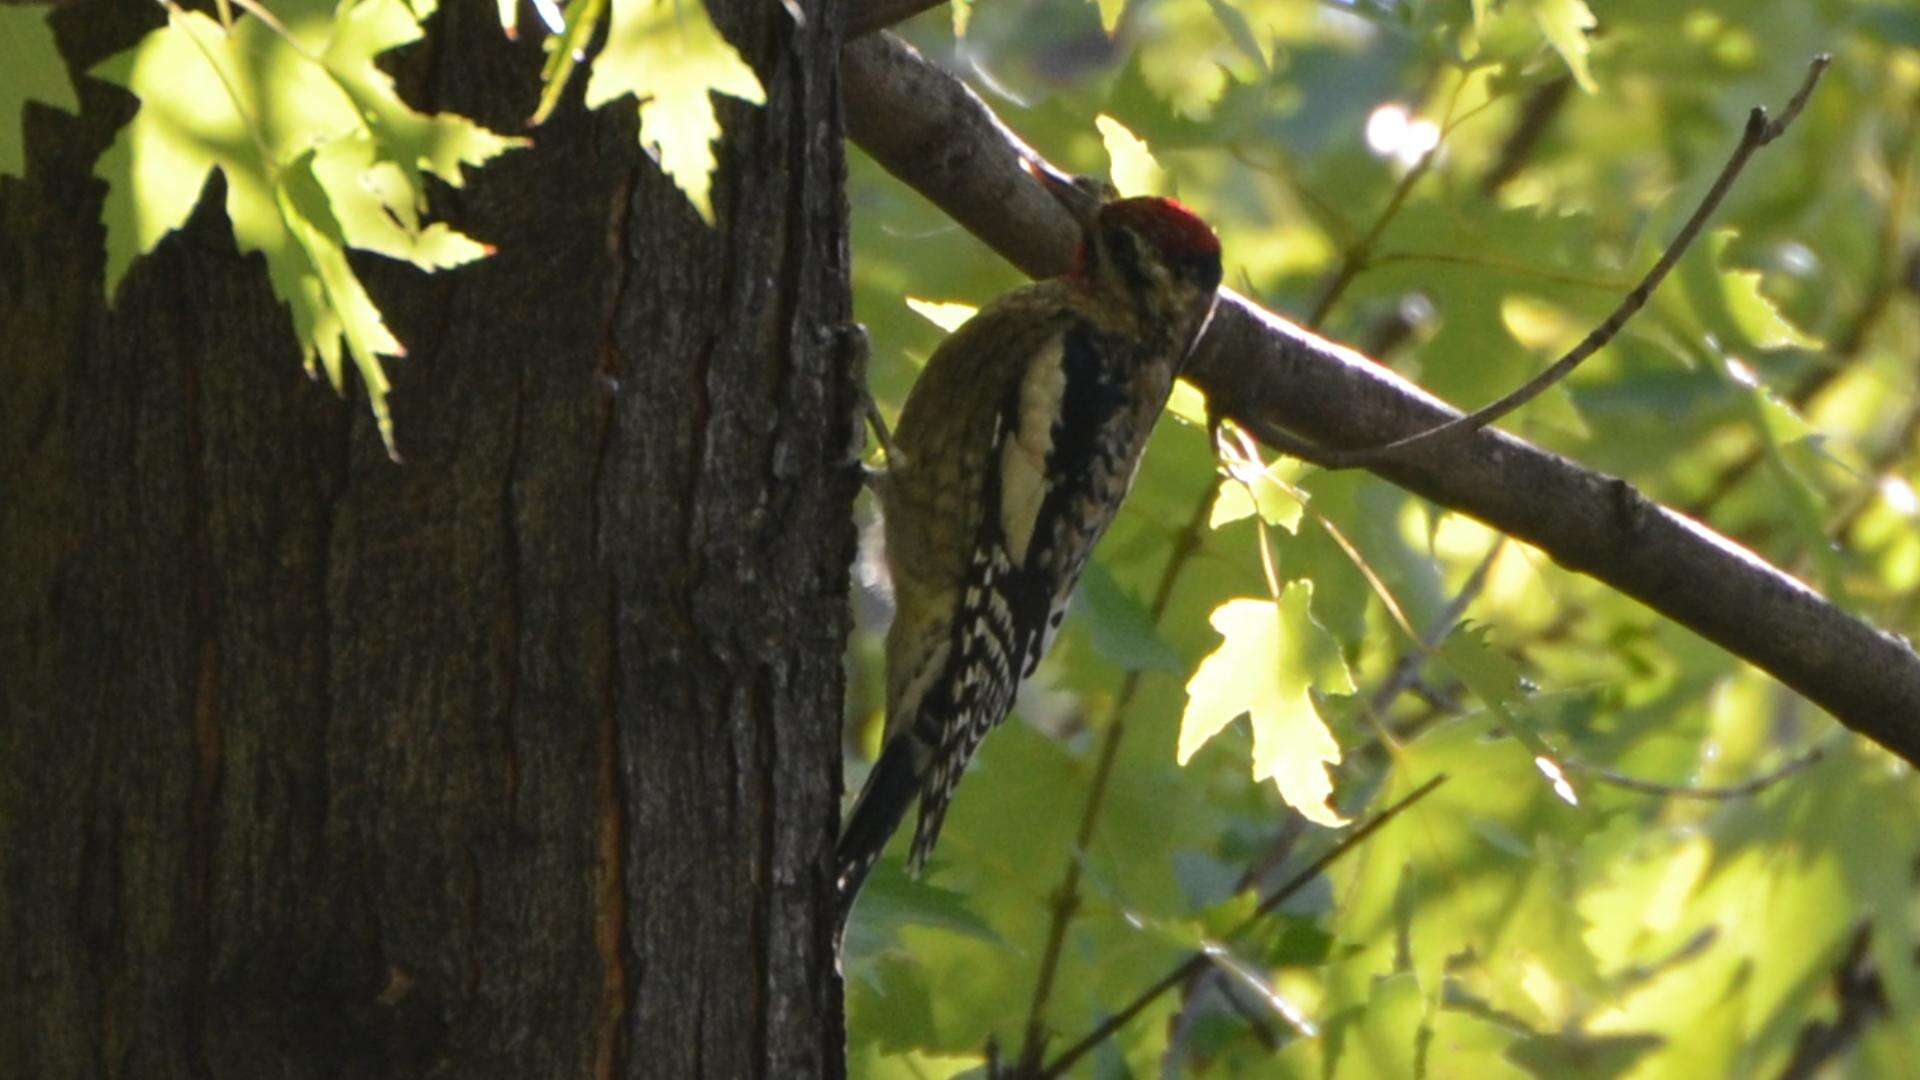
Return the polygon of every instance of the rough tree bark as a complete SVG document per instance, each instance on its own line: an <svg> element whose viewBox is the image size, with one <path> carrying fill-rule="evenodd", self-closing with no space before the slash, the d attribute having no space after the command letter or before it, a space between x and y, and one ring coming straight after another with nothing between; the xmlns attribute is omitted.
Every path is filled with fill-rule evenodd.
<svg viewBox="0 0 1920 1080"><path fill-rule="evenodd" d="M359 264L411 356L392 366L403 466L388 464L363 407L301 377L287 313L269 294L261 260L236 255L215 181L190 225L133 268L113 307L104 306L96 156L134 105L121 91L81 77L82 116L27 106L29 176L0 186L0 899L0 1077L831 1076L844 1070L828 864L837 797L852 475L840 462L852 433L853 385L823 328L850 314L832 2L802 3L804 27L774 3L710 0L709 9L763 75L764 110L725 100L714 232L638 151L631 107L565 113L441 204L445 214L501 253L446 276ZM447 5L398 71L409 100L515 131L533 108L539 49L503 42L490 4ZM88 0L54 17L63 52L81 73L158 23L159 8Z"/></svg>

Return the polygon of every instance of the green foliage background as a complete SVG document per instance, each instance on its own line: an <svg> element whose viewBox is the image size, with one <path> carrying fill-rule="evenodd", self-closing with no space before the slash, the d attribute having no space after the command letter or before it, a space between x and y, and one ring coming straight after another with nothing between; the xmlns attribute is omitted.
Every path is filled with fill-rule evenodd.
<svg viewBox="0 0 1920 1080"><path fill-rule="evenodd" d="M1776 1076L1820 1024L1866 1022L1834 1067L1845 1076L1920 1071L1920 974L1914 967L1920 797L1910 770L1719 650L1534 552L1364 474L1318 474L1243 446L1218 461L1188 393L1165 424L1053 656L969 773L926 881L883 861L850 927L846 957L853 1069L864 1076L951 1076L1018 1053L1033 1012L1059 1050L1204 944L1219 957L1079 1062L1086 1075L1433 1076ZM1835 65L1792 132L1757 156L1714 225L1644 314L1578 373L1505 426L1690 511L1884 628L1914 633L1920 582L1913 169L1920 84L1920 9L1840 0L1007 0L932 11L904 28L1055 162L1178 193L1225 238L1230 285L1304 320L1345 277L1320 324L1464 407L1489 401L1547 363L1610 309L1702 195L1755 103L1781 104L1819 50ZM423 219L429 190L519 144L455 116L418 114L398 98L375 59L431 30L432 0L284 0L269 26L246 5L184 14L93 73L65 72L38 8L0 5L0 175L22 170L21 108L74 108L73 78L106 78L134 92L141 109L102 162L112 276L184 219L213 167L225 171L236 237L266 260L307 356L340 384L344 343L382 420L383 365L403 353L353 275L349 247L445 270L488 254L485 243ZM642 109L642 138L705 215L713 91L756 101L761 88L690 0L574 0L553 50L543 116L586 48L589 101ZM856 152L851 181L859 316L874 333L873 389L891 412L944 332L907 299L976 306L1020 282L1007 265ZM1344 827L1442 772L1449 781L1245 933L1231 935L1266 891L1333 846ZM854 644L849 742L855 788L881 721L877 617ZM1042 1010L1034 993L1064 882L1077 898ZM1415 146L1374 146L1399 110L1440 140L1425 167ZM1875 996L1841 995L1835 972L1872 967ZM1099 817L1084 851L1074 839L1092 798Z"/></svg>
<svg viewBox="0 0 1920 1080"><path fill-rule="evenodd" d="M1593 582L1373 477L1238 463L1223 477L1198 426L1168 420L1053 657L966 779L926 883L885 872L857 913L846 966L855 1069L869 1076L944 1076L981 1067L989 1039L1008 1060L1022 1047L1057 890L1077 858L1080 896L1043 1020L1057 1052L1112 1014L1337 838L1324 809L1250 775L1267 738L1297 762L1317 754L1317 720L1267 727L1236 719L1177 764L1220 718L1215 700L1190 714L1187 684L1216 655L1239 663L1237 711L1289 706L1249 663L1264 651L1297 675L1311 638L1333 641L1359 693L1322 678L1307 700L1339 748L1331 807L1357 818L1442 770L1452 779L1248 934L1224 943L1238 963L1171 991L1075 1067L1085 1075L1432 1076L1778 1076L1807 1028L1836 1017L1835 973L1860 938L1887 1005L1840 1061L1841 1074L1908 1075L1920 1067L1920 987L1914 951L1920 796L1909 770L1749 667ZM1321 326L1464 407L1518 386L1603 318L1705 193L1756 103L1778 111L1820 50L1836 60L1796 127L1753 161L1713 226L1641 317L1570 380L1504 425L1697 515L1881 626L1913 634L1920 555L1913 490L1920 321L1909 274L1920 8L1839 2L1327 3L1298 0L1139 0L1097 8L1074 0L974 5L961 38L944 8L908 24L908 37L971 84L1020 135L1063 166L1103 173L1110 163L1093 118L1108 115L1147 144L1174 192L1214 223L1226 241L1229 285L1304 321L1357 243L1378 228L1378 241ZM858 314L874 331L876 391L896 404L943 333L901 297L979 305L1020 280L933 208L858 155L852 179ZM1369 146L1368 118L1394 103L1444 134L1429 171L1387 212L1410 162ZM1737 798L1642 792L1604 781L1597 769L1704 793L1764 778L1818 748L1821 758ZM1070 854L1108 732L1125 725L1090 847ZM1311 582L1311 620L1282 616L1278 637L1222 638L1249 605L1289 612ZM1573 81L1507 179L1489 184L1526 113ZM1344 535L1412 626L1443 641L1417 649L1333 531ZM856 743L878 727L878 656L867 649ZM1380 698L1404 657L1419 671L1412 688ZM1446 635L1449 604L1466 594L1465 625Z"/></svg>

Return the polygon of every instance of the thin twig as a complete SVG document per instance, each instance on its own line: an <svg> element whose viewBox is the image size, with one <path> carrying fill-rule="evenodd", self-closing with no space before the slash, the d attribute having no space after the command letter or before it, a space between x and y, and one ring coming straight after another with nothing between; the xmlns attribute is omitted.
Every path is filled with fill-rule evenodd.
<svg viewBox="0 0 1920 1080"><path fill-rule="evenodd" d="M1576 772L1607 785L1654 796L1703 800L1726 800L1750 797L1815 764L1825 758L1833 739L1815 746L1774 770L1738 784L1728 786L1706 787L1661 783L1638 778L1562 756L1556 762L1568 771Z"/></svg>
<svg viewBox="0 0 1920 1080"><path fill-rule="evenodd" d="M1403 654L1369 700L1369 707L1377 713L1382 712L1402 693L1411 688L1417 682L1421 666L1435 648L1450 635L1462 616L1484 587L1493 566L1505 545L1506 537L1498 536L1471 573L1461 589L1432 623L1417 648Z"/></svg>
<svg viewBox="0 0 1920 1080"><path fill-rule="evenodd" d="M1083 854L1088 850L1098 822L1108 781L1126 727L1124 714L1136 696L1142 673L1130 670L1113 705L1077 833L1074 853L1069 857L1059 889L1054 893L1046 941L1030 1007L1023 1046L1018 1059L1022 1076L1037 1067L1045 1046L1045 1013L1057 973L1066 934L1078 907ZM1167 608L1177 578L1200 545L1218 487L1210 484L1175 543L1149 608L1150 618L1156 624Z"/></svg>
<svg viewBox="0 0 1920 1080"><path fill-rule="evenodd" d="M1374 245L1409 197L1413 188L1428 173L1442 143L1437 142L1418 159L1397 184L1388 202L1367 233L1349 249L1334 276L1323 290L1305 324L1310 329L1319 329L1332 308L1360 271L1367 266Z"/></svg>
<svg viewBox="0 0 1920 1080"><path fill-rule="evenodd" d="M1825 53L1813 59L1804 82L1777 119L1770 120L1764 107L1753 108L1738 145L1705 197L1654 266L1601 324L1546 370L1512 392L1487 406L1408 436L1381 445L1350 450L1324 449L1312 459L1326 468L1339 469L1373 465L1420 447L1469 435L1527 403L1558 382L1609 341L1642 308L1717 209L1753 153L1778 138L1797 117L1831 59Z"/></svg>
<svg viewBox="0 0 1920 1080"><path fill-rule="evenodd" d="M1801 411L1851 366L1888 310L1893 295L1901 283L1907 196L1911 186L1914 149L1920 134L1920 100L1914 101L1895 149L1890 169L1892 180L1878 237L1874 271L1865 296L1854 316L1834 335L1823 362L1786 395L1787 404ZM1757 444L1721 473L1705 494L1684 509L1687 515L1705 520L1715 507L1740 486L1766 458L1763 446Z"/></svg>
<svg viewBox="0 0 1920 1080"><path fill-rule="evenodd" d="M1427 648L1405 652L1367 700L1367 708L1376 716L1394 703L1417 679L1420 668L1429 651L1451 634L1468 608L1480 594L1507 539L1498 535L1461 587L1438 616L1432 620L1421 638ZM1289 807L1274 838L1240 875L1235 891L1249 889L1284 862L1306 831L1306 819ZM1271 1049L1275 1043L1265 1019L1244 1005L1229 988L1222 993L1255 1030L1264 1045ZM1209 978L1221 979L1224 986L1232 986L1218 970L1212 969L1195 974L1183 992L1183 1015L1190 1008L1198 989ZM1350 761L1387 747L1395 735L1381 726L1376 735L1346 755Z"/></svg>
<svg viewBox="0 0 1920 1080"><path fill-rule="evenodd" d="M1410 196L1413 189L1430 170L1455 121L1451 117L1432 147L1428 148L1400 179L1387 202L1365 235L1356 243L1348 247L1341 264L1322 292L1305 324L1310 329L1319 329L1335 304L1359 273L1369 265L1373 248ZM1456 88L1449 106L1449 114L1456 103L1463 80Z"/></svg>
<svg viewBox="0 0 1920 1080"><path fill-rule="evenodd" d="M1345 855L1363 843L1388 822L1432 792L1447 779L1447 774L1437 774L1400 800L1358 827L1262 901L1250 915L1224 936L1230 940L1257 923ZM1166 991L1186 980L1212 962L1207 950L1201 949L1150 986L1079 1041L1056 1057L1035 1075L1041 1080L1060 1076L1082 1056L1118 1031Z"/></svg>

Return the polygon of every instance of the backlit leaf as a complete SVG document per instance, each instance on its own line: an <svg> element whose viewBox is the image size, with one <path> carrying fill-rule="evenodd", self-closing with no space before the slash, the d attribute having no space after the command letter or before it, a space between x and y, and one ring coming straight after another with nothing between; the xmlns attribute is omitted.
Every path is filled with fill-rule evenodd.
<svg viewBox="0 0 1920 1080"><path fill-rule="evenodd" d="M586 105L596 107L630 93L639 103L641 142L709 224L715 222L710 197L711 175L716 163L712 146L722 133L710 95L719 92L755 104L765 103L764 92L756 75L715 28L699 0L613 0L606 47L595 58L585 94Z"/></svg>
<svg viewBox="0 0 1920 1080"><path fill-rule="evenodd" d="M1177 759L1185 765L1201 747L1236 717L1248 715L1254 731L1253 774L1256 780L1273 779L1288 804L1310 819L1332 827L1346 820L1327 803L1333 787L1326 767L1341 761L1340 749L1317 710L1309 690L1338 695L1352 694L1355 688L1336 642L1310 618L1311 582L1290 582L1278 600L1233 599L1215 610L1209 620L1224 641L1203 661L1187 685L1188 703L1181 724Z"/></svg>
<svg viewBox="0 0 1920 1080"><path fill-rule="evenodd" d="M1111 179L1122 196L1167 194L1170 190L1169 179L1145 142L1112 117L1102 114L1096 118L1096 126L1101 134L1110 162Z"/></svg>
<svg viewBox="0 0 1920 1080"><path fill-rule="evenodd" d="M110 297L133 260L186 221L216 167L226 180L226 209L240 251L262 253L275 294L286 302L309 373L323 369L336 390L344 387L343 358L350 355L362 377L382 439L395 452L382 357L405 355L345 258L349 246L379 252L429 270L461 265L491 250L441 223L423 224L424 173L458 187L465 166L483 162L522 141L499 136L460 116L420 114L402 102L374 57L420 38L416 10L397 0L351 0L338 6L307 0L276 5L277 28L251 16L239 17L230 34L206 15L177 11L132 49L104 61L92 72L133 92L142 105L95 167L110 188L102 211L107 233L106 289Z"/></svg>

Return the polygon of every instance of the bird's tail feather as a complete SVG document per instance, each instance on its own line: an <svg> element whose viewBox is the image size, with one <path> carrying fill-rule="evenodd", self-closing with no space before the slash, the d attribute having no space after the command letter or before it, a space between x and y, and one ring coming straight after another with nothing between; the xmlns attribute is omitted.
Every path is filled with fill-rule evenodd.
<svg viewBox="0 0 1920 1080"><path fill-rule="evenodd" d="M866 877L920 791L921 775L927 755L917 739L904 734L889 741L871 772L846 821L836 848L836 876L843 924Z"/></svg>

